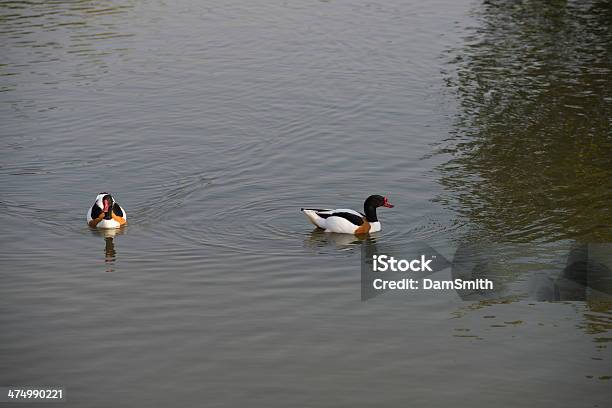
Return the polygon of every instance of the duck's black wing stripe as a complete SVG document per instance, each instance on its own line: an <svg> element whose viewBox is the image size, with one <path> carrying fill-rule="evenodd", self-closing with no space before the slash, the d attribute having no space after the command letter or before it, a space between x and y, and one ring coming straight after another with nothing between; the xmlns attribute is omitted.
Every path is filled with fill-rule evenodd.
<svg viewBox="0 0 612 408"><path fill-rule="evenodd" d="M359 216L352 213L344 212L335 212L331 214L320 214L318 215L324 218L327 218L331 216L335 216L347 219L350 222L355 225L361 226L364 222L363 218L359 217Z"/></svg>
<svg viewBox="0 0 612 408"><path fill-rule="evenodd" d="M120 206L116 203L114 203L113 206L113 213L120 217L123 217L123 211L122 211Z"/></svg>
<svg viewBox="0 0 612 408"><path fill-rule="evenodd" d="M91 218L94 219L98 218L102 212L102 209L96 205L93 205L91 211Z"/></svg>

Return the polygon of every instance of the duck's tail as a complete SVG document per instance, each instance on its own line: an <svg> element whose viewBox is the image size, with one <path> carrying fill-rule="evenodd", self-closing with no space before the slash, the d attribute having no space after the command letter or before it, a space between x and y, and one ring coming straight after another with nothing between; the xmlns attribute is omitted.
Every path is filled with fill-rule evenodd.
<svg viewBox="0 0 612 408"><path fill-rule="evenodd" d="M321 217L316 213L319 211L326 211L322 209L313 209L301 208L301 210L307 217L312 224L319 228L325 229L325 219Z"/></svg>

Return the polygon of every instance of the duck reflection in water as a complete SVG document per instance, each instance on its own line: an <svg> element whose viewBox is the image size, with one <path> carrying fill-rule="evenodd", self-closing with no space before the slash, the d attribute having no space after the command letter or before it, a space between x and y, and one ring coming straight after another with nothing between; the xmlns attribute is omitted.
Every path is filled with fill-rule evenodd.
<svg viewBox="0 0 612 408"><path fill-rule="evenodd" d="M315 227L304 240L304 246L315 250L327 248L331 247L340 250L352 250L359 249L364 242L371 243L376 241L376 237L371 234L357 235L325 232L321 229Z"/></svg>
<svg viewBox="0 0 612 408"><path fill-rule="evenodd" d="M105 272L115 272L115 264L117 253L115 246L114 240L116 236L124 234L127 230L127 228L123 228L119 229L106 229L90 230L95 235L103 237L105 243L104 250L104 254Z"/></svg>

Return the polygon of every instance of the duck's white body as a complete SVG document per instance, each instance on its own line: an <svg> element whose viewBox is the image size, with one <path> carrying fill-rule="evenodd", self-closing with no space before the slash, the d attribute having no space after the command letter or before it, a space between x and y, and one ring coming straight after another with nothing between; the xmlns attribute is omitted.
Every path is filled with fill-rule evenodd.
<svg viewBox="0 0 612 408"><path fill-rule="evenodd" d="M308 218L309 221L319 228L323 229L327 232L350 234L355 234L376 232L381 230L381 224L379 221L373 222L368 222L364 214L351 209L301 209Z"/></svg>
<svg viewBox="0 0 612 408"><path fill-rule="evenodd" d="M89 226L102 229L113 229L121 227L127 223L127 213L119 204L115 202L111 195L107 193L100 193L96 198L96 200L92 206L88 210L86 218Z"/></svg>

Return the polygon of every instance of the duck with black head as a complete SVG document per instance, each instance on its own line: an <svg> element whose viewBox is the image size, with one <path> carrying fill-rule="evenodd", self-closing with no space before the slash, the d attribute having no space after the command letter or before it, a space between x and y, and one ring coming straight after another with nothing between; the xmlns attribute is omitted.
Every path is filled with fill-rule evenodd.
<svg viewBox="0 0 612 408"><path fill-rule="evenodd" d="M89 226L93 228L108 229L120 228L127 223L127 213L115 200L111 194L104 192L98 194L94 203L87 213L87 221Z"/></svg>
<svg viewBox="0 0 612 408"><path fill-rule="evenodd" d="M311 223L317 227L329 232L352 234L358 235L376 232L381 230L381 224L377 216L377 208L382 207L393 208L394 206L388 202L388 198L378 195L371 195L364 201L364 214L351 209L316 209L302 208L301 210L307 217Z"/></svg>

